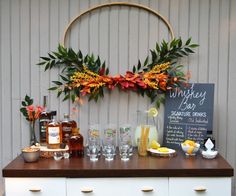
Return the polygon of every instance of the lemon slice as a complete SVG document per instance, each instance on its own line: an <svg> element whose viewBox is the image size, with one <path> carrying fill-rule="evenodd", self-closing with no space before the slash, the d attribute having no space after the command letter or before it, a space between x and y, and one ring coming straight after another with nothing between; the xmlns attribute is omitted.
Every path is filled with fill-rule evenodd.
<svg viewBox="0 0 236 196"><path fill-rule="evenodd" d="M148 115L151 117L156 117L158 114L158 110L157 109L153 107L152 109L151 107L148 111Z"/></svg>
<svg viewBox="0 0 236 196"><path fill-rule="evenodd" d="M157 149L160 148L160 144L155 140L152 140L151 145L152 150L153 149Z"/></svg>
<svg viewBox="0 0 236 196"><path fill-rule="evenodd" d="M161 152L168 153L169 151L170 150L166 147L162 147L158 148L158 151Z"/></svg>

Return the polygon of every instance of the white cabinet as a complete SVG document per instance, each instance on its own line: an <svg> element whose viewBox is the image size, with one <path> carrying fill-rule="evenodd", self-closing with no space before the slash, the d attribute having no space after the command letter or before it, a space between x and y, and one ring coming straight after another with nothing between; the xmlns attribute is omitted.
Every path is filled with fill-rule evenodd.
<svg viewBox="0 0 236 196"><path fill-rule="evenodd" d="M66 179L64 178L5 178L5 192L6 196L57 196L65 196L66 194Z"/></svg>
<svg viewBox="0 0 236 196"><path fill-rule="evenodd" d="M169 196L185 196L183 195L192 196L197 196L201 195L208 196L230 196L231 194L231 178L227 177L219 177L215 178L211 177L182 177L170 177L169 180Z"/></svg>
<svg viewBox="0 0 236 196"><path fill-rule="evenodd" d="M153 196L168 196L168 178L154 178L148 177L146 178L95 178L67 179L67 196L74 196L85 195L86 192L91 194L86 195L101 196L146 196L144 195Z"/></svg>
<svg viewBox="0 0 236 196"><path fill-rule="evenodd" d="M126 177L124 178L5 178L5 196L78 196L86 196L84 195L93 196L186 196L231 196L231 177L159 177L138 177L136 178Z"/></svg>

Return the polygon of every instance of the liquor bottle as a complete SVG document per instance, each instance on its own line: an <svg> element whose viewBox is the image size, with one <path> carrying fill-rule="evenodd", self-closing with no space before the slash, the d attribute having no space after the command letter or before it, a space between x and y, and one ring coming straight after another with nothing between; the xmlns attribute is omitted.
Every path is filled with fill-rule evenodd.
<svg viewBox="0 0 236 196"><path fill-rule="evenodd" d="M211 150L214 150L216 146L215 145L215 139L214 139L212 130L207 130L207 134L205 139L204 140L204 146L206 142L209 138L211 140L214 145L213 149Z"/></svg>
<svg viewBox="0 0 236 196"><path fill-rule="evenodd" d="M39 127L40 143L42 145L46 145L46 127L51 120L51 114L52 113L48 112L47 107L47 96L44 96L43 99L43 103L44 111L42 112L41 113L39 117Z"/></svg>
<svg viewBox="0 0 236 196"><path fill-rule="evenodd" d="M83 157L84 155L83 137L79 132L79 127L78 129L74 129L72 130L72 134L69 140L69 148L70 156L73 157Z"/></svg>
<svg viewBox="0 0 236 196"><path fill-rule="evenodd" d="M62 122L61 121L62 129L62 142L66 144L68 144L70 136L71 136L72 132L72 130L77 128L77 125L75 121L71 120L70 119L68 114L64 114L64 118Z"/></svg>
<svg viewBox="0 0 236 196"><path fill-rule="evenodd" d="M49 149L53 149L60 148L60 144L62 143L62 127L60 123L59 123L55 120L56 112L57 111L52 111L51 114L52 118L51 122L47 125L46 132L46 138L47 146Z"/></svg>

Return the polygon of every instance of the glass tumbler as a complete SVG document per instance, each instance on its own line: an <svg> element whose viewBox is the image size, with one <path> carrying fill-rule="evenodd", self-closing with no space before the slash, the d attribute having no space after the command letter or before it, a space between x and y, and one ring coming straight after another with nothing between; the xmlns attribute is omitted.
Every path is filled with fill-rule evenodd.
<svg viewBox="0 0 236 196"><path fill-rule="evenodd" d="M127 143L125 144L129 145L129 156L132 156L133 152L133 137L131 125L127 124L123 124L125 125L121 125L119 131L119 146L123 143Z"/></svg>
<svg viewBox="0 0 236 196"><path fill-rule="evenodd" d="M89 128L87 134L86 150L86 152L87 156L91 156L90 155L89 143L91 143L91 141L96 141L97 145L95 146L99 146L98 153L100 157L101 152L100 148L101 144L100 140L101 140L100 134L101 130L101 126L98 124L91 124L93 125L89 125Z"/></svg>
<svg viewBox="0 0 236 196"><path fill-rule="evenodd" d="M103 155L105 156L105 160L109 161L114 160L115 153L116 149L116 130L114 125L109 125L105 128L104 132L103 143Z"/></svg>
<svg viewBox="0 0 236 196"><path fill-rule="evenodd" d="M125 140L123 141L119 141L119 151L120 157L122 161L128 161L130 158L130 150L131 146L129 141Z"/></svg>
<svg viewBox="0 0 236 196"><path fill-rule="evenodd" d="M95 137L91 138L88 138L88 148L89 156L91 161L97 161L99 157L100 147L100 143L99 138Z"/></svg>

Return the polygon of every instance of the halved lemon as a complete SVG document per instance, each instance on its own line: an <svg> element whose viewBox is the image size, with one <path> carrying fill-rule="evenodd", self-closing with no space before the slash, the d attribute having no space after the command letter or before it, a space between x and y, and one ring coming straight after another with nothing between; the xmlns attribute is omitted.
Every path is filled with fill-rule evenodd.
<svg viewBox="0 0 236 196"><path fill-rule="evenodd" d="M158 110L157 109L153 107L152 109L151 107L148 111L148 115L151 117L156 117L158 114Z"/></svg>
<svg viewBox="0 0 236 196"><path fill-rule="evenodd" d="M156 149L160 148L160 144L155 140L152 140L150 148L151 147L152 149Z"/></svg>

